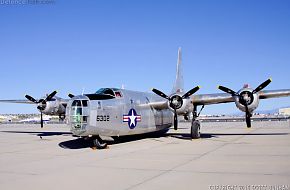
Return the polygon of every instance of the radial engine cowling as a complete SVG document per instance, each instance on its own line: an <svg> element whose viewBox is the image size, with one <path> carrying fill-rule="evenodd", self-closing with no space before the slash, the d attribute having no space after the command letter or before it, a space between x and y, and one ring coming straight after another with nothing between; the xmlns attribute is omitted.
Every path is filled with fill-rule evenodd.
<svg viewBox="0 0 290 190"><path fill-rule="evenodd" d="M56 99L54 100L45 102L44 106L43 104L39 106L38 105L38 109L44 113L44 114L49 115L61 115L65 114L65 108L62 103L58 100Z"/></svg>
<svg viewBox="0 0 290 190"><path fill-rule="evenodd" d="M188 98L182 98L182 95L177 94L173 94L175 95L170 96L168 103L168 106L170 110L174 112L176 109L176 113L179 115L183 115L188 114L189 111L193 109L192 107L193 107L191 103L188 103L192 101Z"/></svg>
<svg viewBox="0 0 290 190"><path fill-rule="evenodd" d="M259 103L259 97L257 93L252 93L253 91L253 89L248 88L244 88L238 92L239 96L234 96L235 100L236 107L240 110L244 112L246 112L246 107L245 105L249 106L248 107L249 112L251 113L258 107Z"/></svg>

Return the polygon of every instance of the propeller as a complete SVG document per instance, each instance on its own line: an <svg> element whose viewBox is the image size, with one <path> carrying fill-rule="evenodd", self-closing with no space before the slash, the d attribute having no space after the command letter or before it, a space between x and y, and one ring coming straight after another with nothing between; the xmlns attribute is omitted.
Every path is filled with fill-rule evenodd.
<svg viewBox="0 0 290 190"><path fill-rule="evenodd" d="M43 101L49 101L56 95L57 91L53 91L52 93L48 95L46 99Z"/></svg>
<svg viewBox="0 0 290 190"><path fill-rule="evenodd" d="M260 91L270 84L272 81L272 79L270 78L264 82L260 85L254 90L253 91L252 93L256 93Z"/></svg>
<svg viewBox="0 0 290 190"><path fill-rule="evenodd" d="M240 95L236 92L226 87L222 86L218 86L218 90L219 89L223 91L232 95L233 96L237 95L238 96Z"/></svg>
<svg viewBox="0 0 290 190"><path fill-rule="evenodd" d="M69 93L68 96L69 98L73 98L75 96L73 94Z"/></svg>
<svg viewBox="0 0 290 190"><path fill-rule="evenodd" d="M54 96L56 95L57 91L54 91L48 95L47 96L45 99L40 99L37 101L36 99L29 95L25 95L25 98L32 102L36 104L38 104L37 108L40 112L41 116L41 128L43 128L43 110L44 110L46 106L46 102L49 101L51 101Z"/></svg>
<svg viewBox="0 0 290 190"><path fill-rule="evenodd" d="M31 101L35 103L39 103L37 100L30 96L29 95L25 95L26 98Z"/></svg>
<svg viewBox="0 0 290 190"><path fill-rule="evenodd" d="M42 111L40 111L41 117L41 128L43 128L43 115Z"/></svg>
<svg viewBox="0 0 290 190"><path fill-rule="evenodd" d="M169 102L170 107L174 110L174 129L177 130L178 128L178 122L177 113L177 109L181 108L183 104L183 99L185 99L187 98L198 91L200 88L200 86L197 86L190 90L182 96L180 96L176 94L172 96L169 96L159 90L158 90L154 88L152 90L154 93L168 100Z"/></svg>
<svg viewBox="0 0 290 190"><path fill-rule="evenodd" d="M239 102L243 105L245 106L246 116L246 123L248 128L252 127L251 126L251 120L252 114L249 110L248 106L253 102L253 94L257 93L263 89L267 86L272 82L272 80L271 78L265 81L261 84L255 89L251 92L247 91L244 91L239 94L239 93L232 90L226 87L222 86L218 86L218 90L219 89L223 91L232 95L233 96L238 96L239 98ZM248 98L249 97L251 98Z"/></svg>

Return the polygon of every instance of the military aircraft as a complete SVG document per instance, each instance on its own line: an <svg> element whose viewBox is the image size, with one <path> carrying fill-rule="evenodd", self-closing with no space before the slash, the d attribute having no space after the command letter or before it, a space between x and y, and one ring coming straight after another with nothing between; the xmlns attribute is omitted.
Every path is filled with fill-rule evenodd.
<svg viewBox="0 0 290 190"><path fill-rule="evenodd" d="M68 100L55 96L57 93L57 91L53 91L53 92L37 100L31 96L29 95L25 95L26 99L27 100L0 100L0 102L7 103L12 103L31 104L35 104L37 105L37 109L40 111L41 115L40 119L41 127L42 129L43 127L44 118L43 120L43 114L48 115L54 115L59 116L60 120L63 120L65 116L66 105L68 101Z"/></svg>
<svg viewBox="0 0 290 190"><path fill-rule="evenodd" d="M104 148L108 145L103 141L101 137L123 136L146 133L165 130L173 125L176 131L178 128L178 116L183 116L187 120L192 116L190 135L192 139L200 138L200 123L198 119L199 114L196 107L201 106L201 111L205 105L233 102L235 102L237 108L245 112L247 127L251 127L251 117L254 110L258 107L260 99L264 99L277 97L290 96L290 89L261 91L271 82L270 78L256 88L252 89L246 86L236 92L224 86L217 87L227 93L207 94L193 95L201 88L197 86L186 92L184 91L183 82L181 55L181 50L179 47L178 56L176 78L174 86L170 95L167 95L161 91L154 88L152 90L155 94L115 88L102 88L95 93L76 96L70 95L71 99L68 102L66 108L66 116L67 122L70 127L73 134L77 136L86 137L91 136L94 143L97 148Z"/></svg>
<svg viewBox="0 0 290 190"><path fill-rule="evenodd" d="M38 105L38 108L43 114L46 109L51 108L50 113L65 114L67 124L70 128L74 136L91 138L96 148L102 149L107 147L107 143L103 139L109 137L115 137L140 134L161 131L165 131L173 125L176 131L178 128L178 116L183 116L187 120L191 119L190 138L195 139L200 138L200 124L198 117L204 106L214 104L235 102L237 108L245 113L247 127L251 128L251 118L252 114L259 104L260 99L290 96L290 89L274 90L268 90L262 91L272 80L268 79L256 88L252 89L247 85L237 92L223 86L218 86L224 93L193 95L201 88L197 86L186 92L184 91L183 82L181 55L181 50L179 47L178 56L176 78L172 92L168 95L157 89L151 89L155 93L140 92L116 88L100 88L97 92L90 94L75 95L69 94L70 99L52 99L57 92L53 92L44 99L36 100L32 97L26 96L27 99ZM201 106L201 111L197 111L198 106ZM58 109L63 112L57 112ZM41 107L45 104L44 109ZM65 106L66 110L62 111Z"/></svg>

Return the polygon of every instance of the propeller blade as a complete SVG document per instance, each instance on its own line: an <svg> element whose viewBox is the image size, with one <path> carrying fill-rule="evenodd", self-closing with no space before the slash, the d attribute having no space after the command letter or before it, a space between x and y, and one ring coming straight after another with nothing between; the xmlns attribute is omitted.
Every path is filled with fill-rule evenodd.
<svg viewBox="0 0 290 190"><path fill-rule="evenodd" d="M218 90L219 89L223 91L232 95L233 96L237 95L238 94L234 91L226 87L222 86L218 86Z"/></svg>
<svg viewBox="0 0 290 190"><path fill-rule="evenodd" d="M31 101L35 103L38 103L38 101L32 97L28 95L25 95L25 99L26 98Z"/></svg>
<svg viewBox="0 0 290 190"><path fill-rule="evenodd" d="M182 96L182 98L186 98L197 92L200 88L200 86L198 86L194 87L194 88L190 90Z"/></svg>
<svg viewBox="0 0 290 190"><path fill-rule="evenodd" d="M70 93L69 92L68 97L73 98L74 96L74 95Z"/></svg>
<svg viewBox="0 0 290 190"><path fill-rule="evenodd" d="M178 120L176 111L175 109L174 116L174 130L177 130L178 128Z"/></svg>
<svg viewBox="0 0 290 190"><path fill-rule="evenodd" d="M247 128L251 128L251 118L247 116L246 117Z"/></svg>
<svg viewBox="0 0 290 190"><path fill-rule="evenodd" d="M40 120L41 124L41 128L43 128L43 113L41 112L40 111L41 115L41 122Z"/></svg>
<svg viewBox="0 0 290 190"><path fill-rule="evenodd" d="M270 79L267 80L257 87L252 93L256 93L260 91L270 84L272 81L271 77Z"/></svg>
<svg viewBox="0 0 290 190"><path fill-rule="evenodd" d="M247 104L245 105L246 111L246 120L247 128L251 128L251 113L249 113L249 112Z"/></svg>
<svg viewBox="0 0 290 190"><path fill-rule="evenodd" d="M170 99L169 98L167 95L160 91L154 88L151 90L156 94L166 99Z"/></svg>
<svg viewBox="0 0 290 190"><path fill-rule="evenodd" d="M52 93L48 95L44 101L49 101L56 95L57 91L53 91Z"/></svg>

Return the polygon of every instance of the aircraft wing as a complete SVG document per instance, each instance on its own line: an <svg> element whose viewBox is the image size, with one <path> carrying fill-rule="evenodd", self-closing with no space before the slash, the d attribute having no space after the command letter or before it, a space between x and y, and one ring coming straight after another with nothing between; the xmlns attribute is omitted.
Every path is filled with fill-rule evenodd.
<svg viewBox="0 0 290 190"><path fill-rule="evenodd" d="M259 95L260 99L276 98L277 97L285 97L290 96L290 89L284 89L280 90L267 90L259 92Z"/></svg>
<svg viewBox="0 0 290 190"><path fill-rule="evenodd" d="M229 94L225 93L218 93L216 94L206 94L196 95L192 96L192 103L198 105L207 105L214 104L225 103L234 102L234 98ZM282 89L280 90L267 90L258 92L259 94L259 98L261 99L276 98L281 97L285 97L290 96L290 89Z"/></svg>
<svg viewBox="0 0 290 190"><path fill-rule="evenodd" d="M192 104L199 105L206 105L223 103L234 102L234 98L230 95L226 93L217 93L215 94L207 94L195 95L191 96L192 102ZM148 106L148 105L158 110L166 109L170 108L168 106L167 100L163 100L165 101L150 102L149 104L139 105L140 106Z"/></svg>
<svg viewBox="0 0 290 190"><path fill-rule="evenodd" d="M167 100L163 100L165 101L151 102L150 103L145 105L146 106L147 105L148 107L148 105L154 108L155 109L160 110L164 109L168 109L168 105ZM142 106L141 104L140 106Z"/></svg>
<svg viewBox="0 0 290 190"><path fill-rule="evenodd" d="M215 94L209 94L193 95L192 98L192 103L196 105L205 105L216 104L223 103L234 102L234 98L229 94L225 93L217 93Z"/></svg>
<svg viewBox="0 0 290 190"><path fill-rule="evenodd" d="M0 100L0 103L12 103L27 104L36 104L33 102L28 100L22 99L24 100ZM60 99L60 103L65 106L66 106L69 100L70 99Z"/></svg>
<svg viewBox="0 0 290 190"><path fill-rule="evenodd" d="M34 103L28 100L0 100L1 103L14 103L29 104L34 104Z"/></svg>
<svg viewBox="0 0 290 190"><path fill-rule="evenodd" d="M233 97L230 94L226 93L216 93L214 94L205 94L195 95L191 96L192 103L196 105L207 105L216 104L233 102L235 101ZM283 89L281 90L267 90L258 92L259 94L259 98L262 99L274 98L281 97L285 97L290 96L290 89ZM168 108L167 102L165 99L164 101L154 102L149 103L149 105L156 109L160 109L159 110Z"/></svg>

